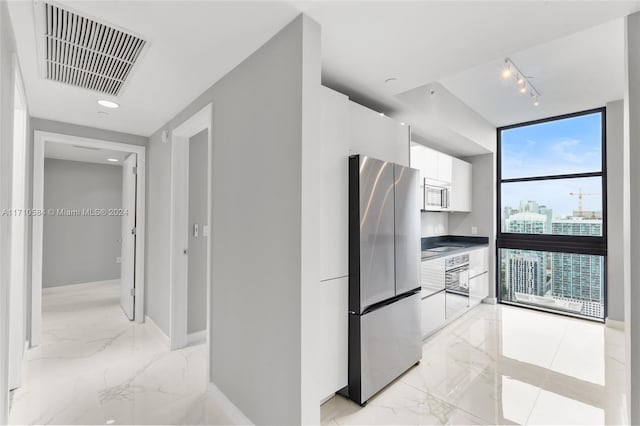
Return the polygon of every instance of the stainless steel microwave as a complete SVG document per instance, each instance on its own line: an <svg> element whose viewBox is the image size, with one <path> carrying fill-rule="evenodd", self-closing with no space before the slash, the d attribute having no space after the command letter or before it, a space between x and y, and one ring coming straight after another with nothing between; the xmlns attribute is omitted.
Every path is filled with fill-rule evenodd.
<svg viewBox="0 0 640 426"><path fill-rule="evenodd" d="M448 186L435 184L425 179L424 186L424 210L444 210L450 208L450 189Z"/></svg>

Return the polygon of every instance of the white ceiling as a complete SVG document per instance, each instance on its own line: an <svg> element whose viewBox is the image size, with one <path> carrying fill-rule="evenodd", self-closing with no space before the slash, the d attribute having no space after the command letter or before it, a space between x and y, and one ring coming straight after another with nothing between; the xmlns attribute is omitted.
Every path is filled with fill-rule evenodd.
<svg viewBox="0 0 640 426"><path fill-rule="evenodd" d="M612 65L613 74L618 74L619 60L615 40L605 25L601 31L608 36L597 41L586 37L548 43L640 10L640 2L634 1L459 2L343 2L327 1L305 2L202 2L164 1L78 2L62 1L74 9L139 34L149 41L150 47L135 69L128 85L117 101L123 106L109 115L98 114L97 94L39 79L37 70L31 2L10 2L10 10L18 44L31 115L35 116L147 136L156 130L274 34L302 10L322 25L323 82L374 108L393 116L409 112L396 95L432 82L439 82L491 122L497 124L536 118L536 114L555 111L572 112L586 105L597 104L619 89L609 87L612 78L602 74L603 65L615 55ZM495 65L508 55L520 66L536 78L535 83L543 94L543 107L536 111L521 103L494 78ZM577 61L580 77L562 71L572 67L574 57ZM584 81L588 81L589 90L582 90ZM384 83L390 76L397 80Z"/></svg>
<svg viewBox="0 0 640 426"><path fill-rule="evenodd" d="M82 147L64 143L46 141L45 146L45 157L49 158L85 162L113 165L121 167L122 161L130 154L122 151L114 151L103 149L90 148ZM117 159L118 162L109 162L108 158Z"/></svg>
<svg viewBox="0 0 640 426"><path fill-rule="evenodd" d="M525 75L533 77L530 81L541 94L540 106L534 106L530 97L519 93L515 82L511 79L506 80L500 77L503 66L503 59L494 60L439 81L456 96L496 126L502 126L604 106L607 102L624 98L624 19L617 19L607 23L528 49L514 53L510 57Z"/></svg>
<svg viewBox="0 0 640 426"><path fill-rule="evenodd" d="M16 38L31 116L147 136L150 135L184 108L207 88L223 76L264 43L298 13L293 7L280 3L249 2L131 1L61 1L57 3L96 19L134 32L147 40L150 46L134 68L126 86L116 100L122 106L116 110L107 110L97 105L96 100L106 97L98 93L42 79L38 73L34 25L34 9L32 1L9 1L9 7ZM102 110L109 114L97 114Z"/></svg>

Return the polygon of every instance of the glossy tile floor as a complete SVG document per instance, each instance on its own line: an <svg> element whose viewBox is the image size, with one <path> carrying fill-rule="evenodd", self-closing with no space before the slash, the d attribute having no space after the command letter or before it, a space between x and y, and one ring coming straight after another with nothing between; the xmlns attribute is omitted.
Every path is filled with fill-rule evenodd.
<svg viewBox="0 0 640 426"><path fill-rule="evenodd" d="M555 425L626 424L624 332L595 323L506 306L481 305L435 335L424 344L422 362L370 400L364 408L340 396L335 396L321 407L322 423L327 425L360 424L538 424Z"/></svg>
<svg viewBox="0 0 640 426"><path fill-rule="evenodd" d="M206 348L201 345L170 352L156 330L149 324L136 324L127 320L119 305L119 287L112 284L85 284L45 289L43 293L42 345L27 352L22 386L14 393L10 415L10 424L225 424L229 422L206 395Z"/></svg>

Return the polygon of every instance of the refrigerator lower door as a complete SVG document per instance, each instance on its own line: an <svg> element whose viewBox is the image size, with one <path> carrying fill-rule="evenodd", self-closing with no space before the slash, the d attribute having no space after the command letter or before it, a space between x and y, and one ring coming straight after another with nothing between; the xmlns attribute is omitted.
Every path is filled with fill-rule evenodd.
<svg viewBox="0 0 640 426"><path fill-rule="evenodd" d="M360 358L361 368L360 395L358 403L362 404L420 360L422 353L421 310L421 294L419 292L360 316Z"/></svg>

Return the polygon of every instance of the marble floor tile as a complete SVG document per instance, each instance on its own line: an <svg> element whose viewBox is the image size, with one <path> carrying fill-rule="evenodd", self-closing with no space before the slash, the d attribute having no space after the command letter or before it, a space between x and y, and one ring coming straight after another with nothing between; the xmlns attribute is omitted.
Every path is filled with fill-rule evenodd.
<svg viewBox="0 0 640 426"><path fill-rule="evenodd" d="M155 329L151 325L133 323L126 318L119 305L119 286L101 284L76 285L44 289L43 296L42 344L27 352L22 386L14 392L9 424L231 424L206 391L206 363L207 351L204 344L170 352Z"/></svg>
<svg viewBox="0 0 640 426"><path fill-rule="evenodd" d="M423 360L374 397L364 408L338 395L321 406L322 424L547 424L626 424L626 404L625 347L623 332L606 327L602 324L502 305L481 305L434 335L423 344Z"/></svg>

